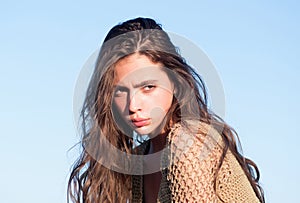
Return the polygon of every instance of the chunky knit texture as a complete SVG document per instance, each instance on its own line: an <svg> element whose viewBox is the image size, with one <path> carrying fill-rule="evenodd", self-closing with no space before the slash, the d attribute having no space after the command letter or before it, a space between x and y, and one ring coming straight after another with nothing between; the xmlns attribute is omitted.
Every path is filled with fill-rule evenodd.
<svg viewBox="0 0 300 203"><path fill-rule="evenodd" d="M189 121L186 128L178 123L174 125L167 137L167 146L164 150L161 157L161 167L162 177L157 202L163 203L178 202L186 202L219 203L223 202L230 203L236 203L247 202L254 203L259 201L244 172L233 154L228 150L224 160L219 171L217 172L218 165L221 157L223 144L221 136L215 129L208 125L203 123ZM133 185L132 202L139 203L143 203L143 176L133 176L132 181ZM144 154L149 146L149 140L139 147L140 153ZM217 173L216 186L214 190L214 178ZM141 170L144 167L141 161Z"/></svg>

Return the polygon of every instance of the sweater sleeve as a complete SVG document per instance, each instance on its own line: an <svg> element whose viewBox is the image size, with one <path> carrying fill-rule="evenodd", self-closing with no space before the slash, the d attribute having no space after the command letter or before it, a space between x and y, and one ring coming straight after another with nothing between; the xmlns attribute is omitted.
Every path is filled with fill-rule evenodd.
<svg viewBox="0 0 300 203"><path fill-rule="evenodd" d="M167 179L170 183L170 188L173 202L207 202L211 203L226 202L259 202L256 197L250 184L244 172L237 162L234 156L230 152L226 157L218 173L217 174L217 169L222 152L222 145L220 133L206 125L201 124L200 131L194 132L181 128L176 129L170 139L171 153L171 162ZM216 190L214 186L215 177L217 177Z"/></svg>
<svg viewBox="0 0 300 203"><path fill-rule="evenodd" d="M216 190L223 202L243 202L258 203L260 202L255 193L245 173L232 153L228 151L223 162L217 177Z"/></svg>

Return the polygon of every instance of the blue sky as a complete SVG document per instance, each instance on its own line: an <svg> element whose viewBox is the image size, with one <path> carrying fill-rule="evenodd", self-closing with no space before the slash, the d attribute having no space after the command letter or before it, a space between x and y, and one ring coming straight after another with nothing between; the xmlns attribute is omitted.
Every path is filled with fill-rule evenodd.
<svg viewBox="0 0 300 203"><path fill-rule="evenodd" d="M299 3L295 1L253 1L249 2L235 1L212 2L206 1L168 1L160 2L156 0L150 2L132 1L108 2L92 1L30 1L19 1L1 2L0 13L0 84L1 98L0 103L1 141L0 156L2 164L0 171L0 186L1 202L17 203L16 202L40 203L66 202L66 183L70 168L78 153L78 148L69 149L80 140L76 134L73 115L73 96L76 80L83 65L87 59L100 45L106 33L115 24L137 16L152 17L162 24L165 30L176 33L192 41L204 50L214 64L222 80L226 99L226 113L225 120L236 129L239 134L245 155L255 160L261 171L261 182L265 190L267 202L300 202L298 191L300 179L300 161L298 155L300 139L298 135L299 127L300 101L299 88L300 64L298 57L300 52Z"/></svg>

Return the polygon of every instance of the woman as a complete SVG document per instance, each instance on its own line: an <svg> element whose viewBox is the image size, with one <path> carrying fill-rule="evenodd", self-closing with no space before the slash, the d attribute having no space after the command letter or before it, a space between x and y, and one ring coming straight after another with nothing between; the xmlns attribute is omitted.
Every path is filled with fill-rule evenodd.
<svg viewBox="0 0 300 203"><path fill-rule="evenodd" d="M208 109L204 83L194 70L186 63L159 24L149 18L137 18L125 22L112 28L107 35L101 48L93 75L90 82L81 114L83 123L82 152L71 173L68 186L68 194L72 201L77 203L84 202L195 202L264 202L263 192L259 185L259 172L254 162L242 156L238 150L237 145L238 140L235 131ZM138 137L148 135L149 139L136 146L134 135Z"/></svg>

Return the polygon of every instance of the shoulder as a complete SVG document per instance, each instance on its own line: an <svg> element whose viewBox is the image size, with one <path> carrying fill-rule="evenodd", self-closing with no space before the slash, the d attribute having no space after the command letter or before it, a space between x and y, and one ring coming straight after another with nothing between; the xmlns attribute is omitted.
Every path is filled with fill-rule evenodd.
<svg viewBox="0 0 300 203"><path fill-rule="evenodd" d="M219 132L210 125L205 123L193 121L189 121L188 123L182 124L175 124L168 139L171 150L171 163L168 169L168 179L170 182L170 187L173 199L177 202L184 202L187 200L190 202L200 202L204 200L208 202L217 202L218 199L214 190L214 180L218 165L222 152L222 138Z"/></svg>
<svg viewBox="0 0 300 203"><path fill-rule="evenodd" d="M202 122L193 120L189 120L181 123L177 123L172 127L167 139L167 143L170 145L171 149L175 154L177 156L184 154L192 153L199 158L203 155L212 155L212 153L217 156L221 156L222 149L224 145L222 139L221 133L218 133L223 129L218 129L212 125ZM219 153L215 154L217 150Z"/></svg>
<svg viewBox="0 0 300 203"><path fill-rule="evenodd" d="M173 125L169 134L169 139L173 139L179 136L188 135L191 137L202 138L213 138L217 141L219 142L222 134L218 133L222 131L221 127L217 127L211 124L205 123L200 121L192 120L185 120L187 121L180 122Z"/></svg>
<svg viewBox="0 0 300 203"><path fill-rule="evenodd" d="M224 145L220 131L211 125L200 122L192 121L185 124L176 124L170 133L169 140L171 151L171 160L172 162L169 168L168 178L171 183L171 190L174 197L180 203L182 197L187 198L193 201L200 201L204 199L210 202L217 202L221 199L225 202L259 202L249 181L244 171L231 151L227 150L224 160L220 163L223 151L224 151Z"/></svg>
<svg viewBox="0 0 300 203"><path fill-rule="evenodd" d="M217 172L218 168L224 149L224 144L222 140L222 137L218 130L211 125L201 122L193 121L189 121L183 124L181 123L176 124L172 130L171 130L167 140L169 145L170 150L171 172L174 167L174 173L178 173L195 174L191 176L196 176L200 178L204 177L208 180L214 177ZM211 178L206 178L209 176Z"/></svg>

